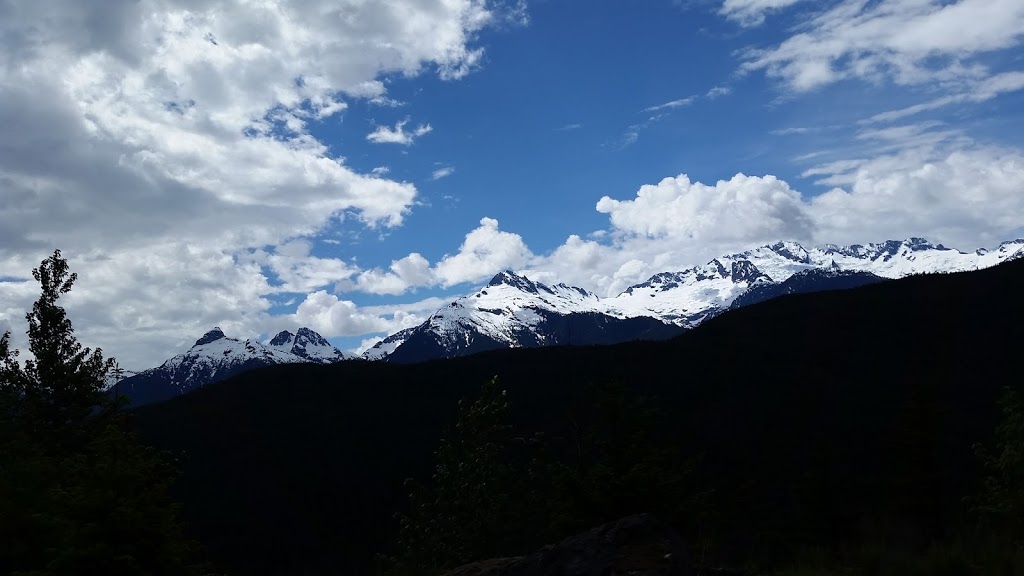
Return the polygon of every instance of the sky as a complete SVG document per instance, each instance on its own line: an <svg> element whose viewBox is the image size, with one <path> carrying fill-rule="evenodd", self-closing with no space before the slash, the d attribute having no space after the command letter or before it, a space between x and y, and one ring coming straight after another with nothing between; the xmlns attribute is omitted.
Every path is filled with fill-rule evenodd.
<svg viewBox="0 0 1024 576"><path fill-rule="evenodd" d="M846 244L919 237L968 251L1024 235L1024 0L94 0L0 1L0 325L24 348L24 315L39 292L30 271L59 248L80 278L65 302L79 339L136 370L158 365L216 325L234 337L267 339L280 330L309 326L343 349L362 350L386 334L421 323L436 309L507 269L612 295L659 272L681 270L720 255L781 240Z"/></svg>

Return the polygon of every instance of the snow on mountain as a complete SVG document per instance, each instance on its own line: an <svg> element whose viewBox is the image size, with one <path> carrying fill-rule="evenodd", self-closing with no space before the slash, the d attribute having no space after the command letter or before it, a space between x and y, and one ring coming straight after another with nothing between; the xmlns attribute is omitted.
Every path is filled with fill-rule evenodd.
<svg viewBox="0 0 1024 576"><path fill-rule="evenodd" d="M772 278L763 272L748 259L736 257L724 257L682 272L656 274L644 283L634 285L615 297L606 299L604 303L612 309L629 316L650 316L681 326L692 326L714 313L729 306L731 302L755 284L761 282L771 282Z"/></svg>
<svg viewBox="0 0 1024 576"><path fill-rule="evenodd" d="M338 350L319 334L307 328L301 328L294 334L287 331L283 331L276 335L269 343L270 348L305 359L307 361L325 364L354 358L356 356Z"/></svg>
<svg viewBox="0 0 1024 576"><path fill-rule="evenodd" d="M579 312L604 312L600 299L594 294L582 289L559 284L552 287L533 281L506 270L496 275L487 286L469 296L459 299L432 315L426 324L441 337L444 344L455 344L464 339L463 333L469 330L501 342L513 342L515 335L523 329L533 328L544 320L542 312L551 312L563 315ZM538 338L543 341L546 335L538 334Z"/></svg>
<svg viewBox="0 0 1024 576"><path fill-rule="evenodd" d="M997 249L965 253L915 237L907 240L848 246L829 245L807 249L795 242L780 242L721 257L685 271L659 273L613 297L601 298L586 290L561 284L549 286L509 271L497 274L485 288L442 307L421 325L389 337L363 355L368 359L388 359L401 362L466 354L494 348L619 341L672 336L666 325L687 329L729 309L743 295L740 306L783 294L846 288L915 274L975 270L1024 256L1024 240L1004 242Z"/></svg>
<svg viewBox="0 0 1024 576"><path fill-rule="evenodd" d="M117 373L111 372L106 375L104 379L104 383L101 390L105 391L110 389L119 382L130 377L137 375L139 372L128 370L122 370L121 373Z"/></svg>
<svg viewBox="0 0 1024 576"><path fill-rule="evenodd" d="M306 328L299 329L295 335L287 331L279 333L268 346L251 339L243 340L227 337L218 326L199 338L189 350L166 361L159 367L146 370L118 382L110 389L112 394L129 396L135 405L164 400L214 382L222 380L251 369L278 364L303 363L326 363L351 358L330 345L322 336Z"/></svg>
<svg viewBox="0 0 1024 576"><path fill-rule="evenodd" d="M385 338L373 346L362 353L361 357L366 360L380 360L388 356L410 336L415 332L418 327L412 327L400 331Z"/></svg>
<svg viewBox="0 0 1024 576"><path fill-rule="evenodd" d="M637 339L662 339L679 333L679 328L655 318L631 315L614 307L587 290L562 284L549 286L505 270L494 277L487 286L440 309L421 325L407 331L387 357L389 361L412 362L441 357L459 356L497 348L542 346L566 344L604 344Z"/></svg>
<svg viewBox="0 0 1024 576"><path fill-rule="evenodd" d="M853 270L843 270L834 263L827 267L804 270L794 274L782 282L763 282L753 285L730 304L729 308L734 309L754 304L785 295L836 290L844 290L886 281L888 280L873 273Z"/></svg>

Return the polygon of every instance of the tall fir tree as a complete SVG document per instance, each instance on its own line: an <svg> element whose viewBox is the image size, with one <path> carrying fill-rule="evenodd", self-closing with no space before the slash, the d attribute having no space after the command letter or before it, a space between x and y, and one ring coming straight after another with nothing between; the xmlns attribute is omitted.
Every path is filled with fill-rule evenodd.
<svg viewBox="0 0 1024 576"><path fill-rule="evenodd" d="M130 432L125 414L103 391L106 376L118 367L113 359L104 359L102 351L86 348L76 339L71 321L58 301L72 289L77 277L57 250L32 272L42 291L27 316L30 358L21 363L7 333L0 336L0 542L0 573L22 576L46 576L62 574L153 575L189 574L193 571L190 559L195 547L184 537L176 507L166 495L173 475L168 459L144 445Z"/></svg>

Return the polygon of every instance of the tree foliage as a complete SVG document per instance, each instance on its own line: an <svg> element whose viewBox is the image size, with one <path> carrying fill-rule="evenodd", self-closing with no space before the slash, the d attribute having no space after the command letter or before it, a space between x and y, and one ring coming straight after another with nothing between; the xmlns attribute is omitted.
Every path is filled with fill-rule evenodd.
<svg viewBox="0 0 1024 576"><path fill-rule="evenodd" d="M547 534L531 515L548 496L542 492L544 479L551 472L543 454L543 445L539 436L525 437L517 436L509 422L509 404L505 390L499 390L496 378L482 386L480 395L474 402L460 401L457 423L441 441L436 454L436 462L429 486L407 479L410 509L408 515L400 515L399 564L407 571L452 567L474 559L527 551Z"/></svg>
<svg viewBox="0 0 1024 576"><path fill-rule="evenodd" d="M993 448L989 450L978 449L985 472L980 496L976 507L982 521L991 528L1005 533L1016 539L1019 545L1024 545L1024 408L1018 391L1010 384L1003 388L998 404L1002 418L996 429Z"/></svg>
<svg viewBox="0 0 1024 576"><path fill-rule="evenodd" d="M657 435L664 418L649 399L631 393L623 386L607 385L586 389L583 400L568 415L568 433L559 435L527 434L512 424L511 407L506 394L493 379L483 386L476 401L460 401L457 423L440 442L433 474L427 485L408 479L409 513L399 516L400 530L396 573L427 573L487 558L520 555L600 523L641 512L653 512L671 521L695 511L705 494L690 485L691 459L683 458L669 438Z"/></svg>
<svg viewBox="0 0 1024 576"><path fill-rule="evenodd" d="M42 291L27 316L30 358L20 363L18 351L11 349L9 332L0 336L0 542L0 573L30 576L66 574L188 574L192 545L183 537L177 509L166 496L173 475L168 459L141 444L128 428L125 413L103 393L105 377L118 367L113 359L105 359L101 351L83 347L75 337L72 324L58 300L69 292L77 278L58 250L32 272Z"/></svg>

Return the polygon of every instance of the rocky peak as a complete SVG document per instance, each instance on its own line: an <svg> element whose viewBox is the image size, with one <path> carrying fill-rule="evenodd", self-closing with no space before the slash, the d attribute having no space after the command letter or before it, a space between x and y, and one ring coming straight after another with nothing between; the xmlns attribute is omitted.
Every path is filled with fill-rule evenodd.
<svg viewBox="0 0 1024 576"><path fill-rule="evenodd" d="M798 243L789 241L781 241L767 247L777 254L787 259L800 263L806 264L810 263L810 256L806 249Z"/></svg>
<svg viewBox="0 0 1024 576"><path fill-rule="evenodd" d="M270 342L270 346L283 346L291 342L294 336L291 332L285 330L278 333Z"/></svg>
<svg viewBox="0 0 1024 576"><path fill-rule="evenodd" d="M737 283L744 282L752 284L759 279L765 278L771 280L767 276L760 271L755 265L748 260L740 260L732 263L730 274L733 281Z"/></svg>
<svg viewBox="0 0 1024 576"><path fill-rule="evenodd" d="M200 346L214 342L218 340L226 338L226 336L220 327L214 327L213 329L207 332L195 342L194 346Z"/></svg>
<svg viewBox="0 0 1024 576"><path fill-rule="evenodd" d="M528 293L538 293L539 289L538 284L530 280L524 276L518 275L510 270L505 270L495 275L488 284L489 287L507 285Z"/></svg>
<svg viewBox="0 0 1024 576"><path fill-rule="evenodd" d="M296 336L296 344L319 346L328 347L332 345L322 336L318 333L308 328L303 327L298 329Z"/></svg>

